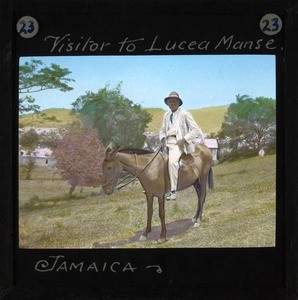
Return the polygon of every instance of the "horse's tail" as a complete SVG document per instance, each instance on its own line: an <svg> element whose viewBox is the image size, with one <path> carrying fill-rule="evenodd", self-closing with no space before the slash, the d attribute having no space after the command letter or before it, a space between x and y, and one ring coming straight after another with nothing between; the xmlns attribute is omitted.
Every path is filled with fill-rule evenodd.
<svg viewBox="0 0 298 300"><path fill-rule="evenodd" d="M208 185L209 189L214 189L214 179L212 167L210 167L208 175Z"/></svg>

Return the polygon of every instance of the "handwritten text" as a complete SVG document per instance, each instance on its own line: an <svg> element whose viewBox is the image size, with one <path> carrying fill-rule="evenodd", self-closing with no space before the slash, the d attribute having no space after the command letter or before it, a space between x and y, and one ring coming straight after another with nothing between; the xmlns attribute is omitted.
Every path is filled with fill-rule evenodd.
<svg viewBox="0 0 298 300"><path fill-rule="evenodd" d="M212 51L223 51L237 50L243 51L258 50L262 49L271 51L277 48L274 38L267 40L262 39L252 40L242 40L232 35L223 36L215 40L168 40L162 39L159 35L155 35L152 39L141 37L132 38L126 37L116 42L106 41L96 41L92 36L77 38L68 33L62 36L47 35L43 40L50 46L49 51L52 53L74 53L78 52L89 53L98 53L112 50L117 53L126 54L131 54L138 51L147 53L170 52L189 52L196 53Z"/></svg>
<svg viewBox="0 0 298 300"><path fill-rule="evenodd" d="M138 271L142 271L146 270L160 274L162 273L162 268L158 265L154 264L150 265L139 266L130 262L121 262L117 261L111 262L101 262L101 263L93 261L89 262L79 261L80 262L69 261L62 255L57 255L55 256L50 256L45 259L37 261L34 268L38 272L93 272L107 272L116 273L123 272L133 273Z"/></svg>

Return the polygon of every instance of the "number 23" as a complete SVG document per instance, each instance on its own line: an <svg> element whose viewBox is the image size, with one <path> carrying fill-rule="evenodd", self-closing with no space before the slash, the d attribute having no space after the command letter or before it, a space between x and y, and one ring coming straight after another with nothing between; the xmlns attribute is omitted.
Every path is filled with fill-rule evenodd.
<svg viewBox="0 0 298 300"><path fill-rule="evenodd" d="M25 33L23 34L31 33L35 30L34 23L33 21L29 21L28 23L24 21L21 22L22 25L21 30L20 28L19 33Z"/></svg>
<svg viewBox="0 0 298 300"><path fill-rule="evenodd" d="M279 23L279 19L277 18L273 18L270 20L266 19L261 22L265 25L264 26L262 30L263 31L268 31L273 32L278 31L279 27L280 27Z"/></svg>

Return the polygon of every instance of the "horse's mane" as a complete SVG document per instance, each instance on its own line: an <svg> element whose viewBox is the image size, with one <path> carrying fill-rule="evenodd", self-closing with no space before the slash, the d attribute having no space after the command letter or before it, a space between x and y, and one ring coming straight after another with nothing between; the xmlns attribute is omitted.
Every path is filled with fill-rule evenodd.
<svg viewBox="0 0 298 300"><path fill-rule="evenodd" d="M131 154L141 155L150 154L154 153L154 151L147 150L143 149L133 149L125 148L127 149L123 149L119 150L120 153Z"/></svg>

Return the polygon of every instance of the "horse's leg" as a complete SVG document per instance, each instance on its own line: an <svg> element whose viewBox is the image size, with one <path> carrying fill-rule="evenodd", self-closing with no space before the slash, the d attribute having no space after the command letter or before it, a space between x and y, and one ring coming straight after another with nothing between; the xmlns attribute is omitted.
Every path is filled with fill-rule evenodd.
<svg viewBox="0 0 298 300"><path fill-rule="evenodd" d="M148 233L152 232L151 231L151 224L153 212L153 196L148 196L146 193L147 201L147 224L146 229L142 235L140 236L139 240L141 241L145 241L147 238Z"/></svg>
<svg viewBox="0 0 298 300"><path fill-rule="evenodd" d="M207 184L206 179L202 181L201 187L200 202L199 200L200 209L199 214L197 219L196 224L200 225L200 223L202 220L202 214L205 201L206 197L206 192L207 186L206 188Z"/></svg>
<svg viewBox="0 0 298 300"><path fill-rule="evenodd" d="M160 239L159 237L158 242L162 243L166 241L166 233L165 216L165 195L158 197L159 205L159 215L161 223L161 230Z"/></svg>
<svg viewBox="0 0 298 300"><path fill-rule="evenodd" d="M203 207L205 202L206 194L206 178L203 178L201 182L200 183L198 179L195 183L194 186L198 196L198 205L196 214L193 219L193 221L195 224L195 226L200 226L200 223L202 219L202 215Z"/></svg>
<svg viewBox="0 0 298 300"><path fill-rule="evenodd" d="M200 185L200 181L199 177L193 185L197 194L198 201L197 206L197 210L195 215L192 220L193 223L196 223L197 220L199 215L200 209L200 204L199 206L201 194Z"/></svg>

